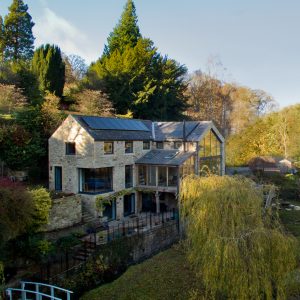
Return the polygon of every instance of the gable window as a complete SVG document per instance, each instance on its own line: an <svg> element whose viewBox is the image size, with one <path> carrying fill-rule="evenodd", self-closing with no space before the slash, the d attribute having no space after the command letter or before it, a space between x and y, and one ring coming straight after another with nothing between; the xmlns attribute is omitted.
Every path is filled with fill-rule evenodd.
<svg viewBox="0 0 300 300"><path fill-rule="evenodd" d="M66 155L75 155L76 153L76 151L75 142L67 142L66 144L65 142L66 148Z"/></svg>
<svg viewBox="0 0 300 300"><path fill-rule="evenodd" d="M113 148L113 142L104 142L104 154L113 154L114 149Z"/></svg>
<svg viewBox="0 0 300 300"><path fill-rule="evenodd" d="M125 165L125 187L128 188L132 187L133 185L133 165Z"/></svg>
<svg viewBox="0 0 300 300"><path fill-rule="evenodd" d="M133 142L132 141L129 141L125 142L125 153L133 153Z"/></svg>
<svg viewBox="0 0 300 300"><path fill-rule="evenodd" d="M156 148L159 149L163 149L163 142L156 142Z"/></svg>
<svg viewBox="0 0 300 300"><path fill-rule="evenodd" d="M174 143L174 149L180 149L182 145L182 142L177 142L179 141L175 142Z"/></svg>
<svg viewBox="0 0 300 300"><path fill-rule="evenodd" d="M150 148L150 141L143 141L143 150L149 150Z"/></svg>

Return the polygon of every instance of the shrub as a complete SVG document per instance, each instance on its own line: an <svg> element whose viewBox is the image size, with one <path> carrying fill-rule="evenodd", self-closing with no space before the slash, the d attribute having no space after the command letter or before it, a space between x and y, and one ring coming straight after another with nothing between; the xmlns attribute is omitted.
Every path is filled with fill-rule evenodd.
<svg viewBox="0 0 300 300"><path fill-rule="evenodd" d="M35 189L30 190L30 192L33 202L34 208L34 212L32 222L32 228L33 230L37 230L43 225L48 223L49 215L52 203L50 195L48 191L44 188L40 187Z"/></svg>
<svg viewBox="0 0 300 300"><path fill-rule="evenodd" d="M189 259L206 288L207 298L218 299L286 299L286 286L284 282L287 276L296 266L296 239L284 234L276 215L269 213L264 213L262 209L263 197L262 192L256 189L253 181L240 177L222 177L213 176L205 178L188 177L183 180L180 193L180 199L183 219L185 220L188 246L187 251Z"/></svg>
<svg viewBox="0 0 300 300"><path fill-rule="evenodd" d="M0 216L1 214L0 223L0 245L5 242L23 233L28 229L31 224L32 220L32 216L34 213L34 207L30 193L22 187L15 186L8 188L0 188Z"/></svg>

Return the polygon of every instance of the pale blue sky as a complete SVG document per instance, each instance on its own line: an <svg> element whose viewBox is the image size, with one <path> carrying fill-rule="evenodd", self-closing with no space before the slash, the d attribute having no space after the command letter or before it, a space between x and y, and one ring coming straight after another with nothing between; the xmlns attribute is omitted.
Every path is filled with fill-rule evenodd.
<svg viewBox="0 0 300 300"><path fill-rule="evenodd" d="M190 72L199 69L205 70L207 62L210 57L218 57L226 68L225 78L256 89L262 89L270 93L283 107L300 101L300 0L154 0L135 0L140 28L143 35L152 39L162 54L166 54L187 66ZM95 60L101 55L106 38L119 19L121 13L126 0L25 0L35 23L34 32L36 39L36 46L46 42L58 44L64 52L77 54L85 58L88 63ZM12 0L0 0L0 14L5 15Z"/></svg>

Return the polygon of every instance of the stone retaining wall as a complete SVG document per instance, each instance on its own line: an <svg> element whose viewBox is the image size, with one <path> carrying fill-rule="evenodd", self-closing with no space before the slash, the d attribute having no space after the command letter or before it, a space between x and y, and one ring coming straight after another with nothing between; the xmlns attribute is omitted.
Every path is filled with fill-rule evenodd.
<svg viewBox="0 0 300 300"><path fill-rule="evenodd" d="M65 228L70 227L81 222L82 220L82 207L81 200L80 196L75 195L52 200L52 206L49 217L49 223L44 227L44 231L51 231Z"/></svg>
<svg viewBox="0 0 300 300"><path fill-rule="evenodd" d="M160 226L154 228L150 230L139 235L139 237L136 243L133 248L133 262L139 262L169 247L173 244L178 241L180 237L179 235L178 220L173 220L175 221L170 221Z"/></svg>

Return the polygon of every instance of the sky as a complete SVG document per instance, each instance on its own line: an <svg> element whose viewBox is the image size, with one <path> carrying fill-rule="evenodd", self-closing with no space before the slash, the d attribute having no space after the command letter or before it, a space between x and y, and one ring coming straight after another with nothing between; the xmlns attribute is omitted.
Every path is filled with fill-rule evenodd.
<svg viewBox="0 0 300 300"><path fill-rule="evenodd" d="M190 73L196 70L207 71L208 61L221 62L223 67L217 67L219 74L223 80L232 81L256 89L261 89L271 94L282 107L300 102L300 0L139 0L135 0L140 29L143 36L151 38L159 52L187 66ZM67 54L76 54L81 56L89 63L95 60L101 55L108 36L120 18L126 0L24 0L35 23L33 30L36 46L46 43L57 44ZM12 0L0 0L0 15L5 16Z"/></svg>

